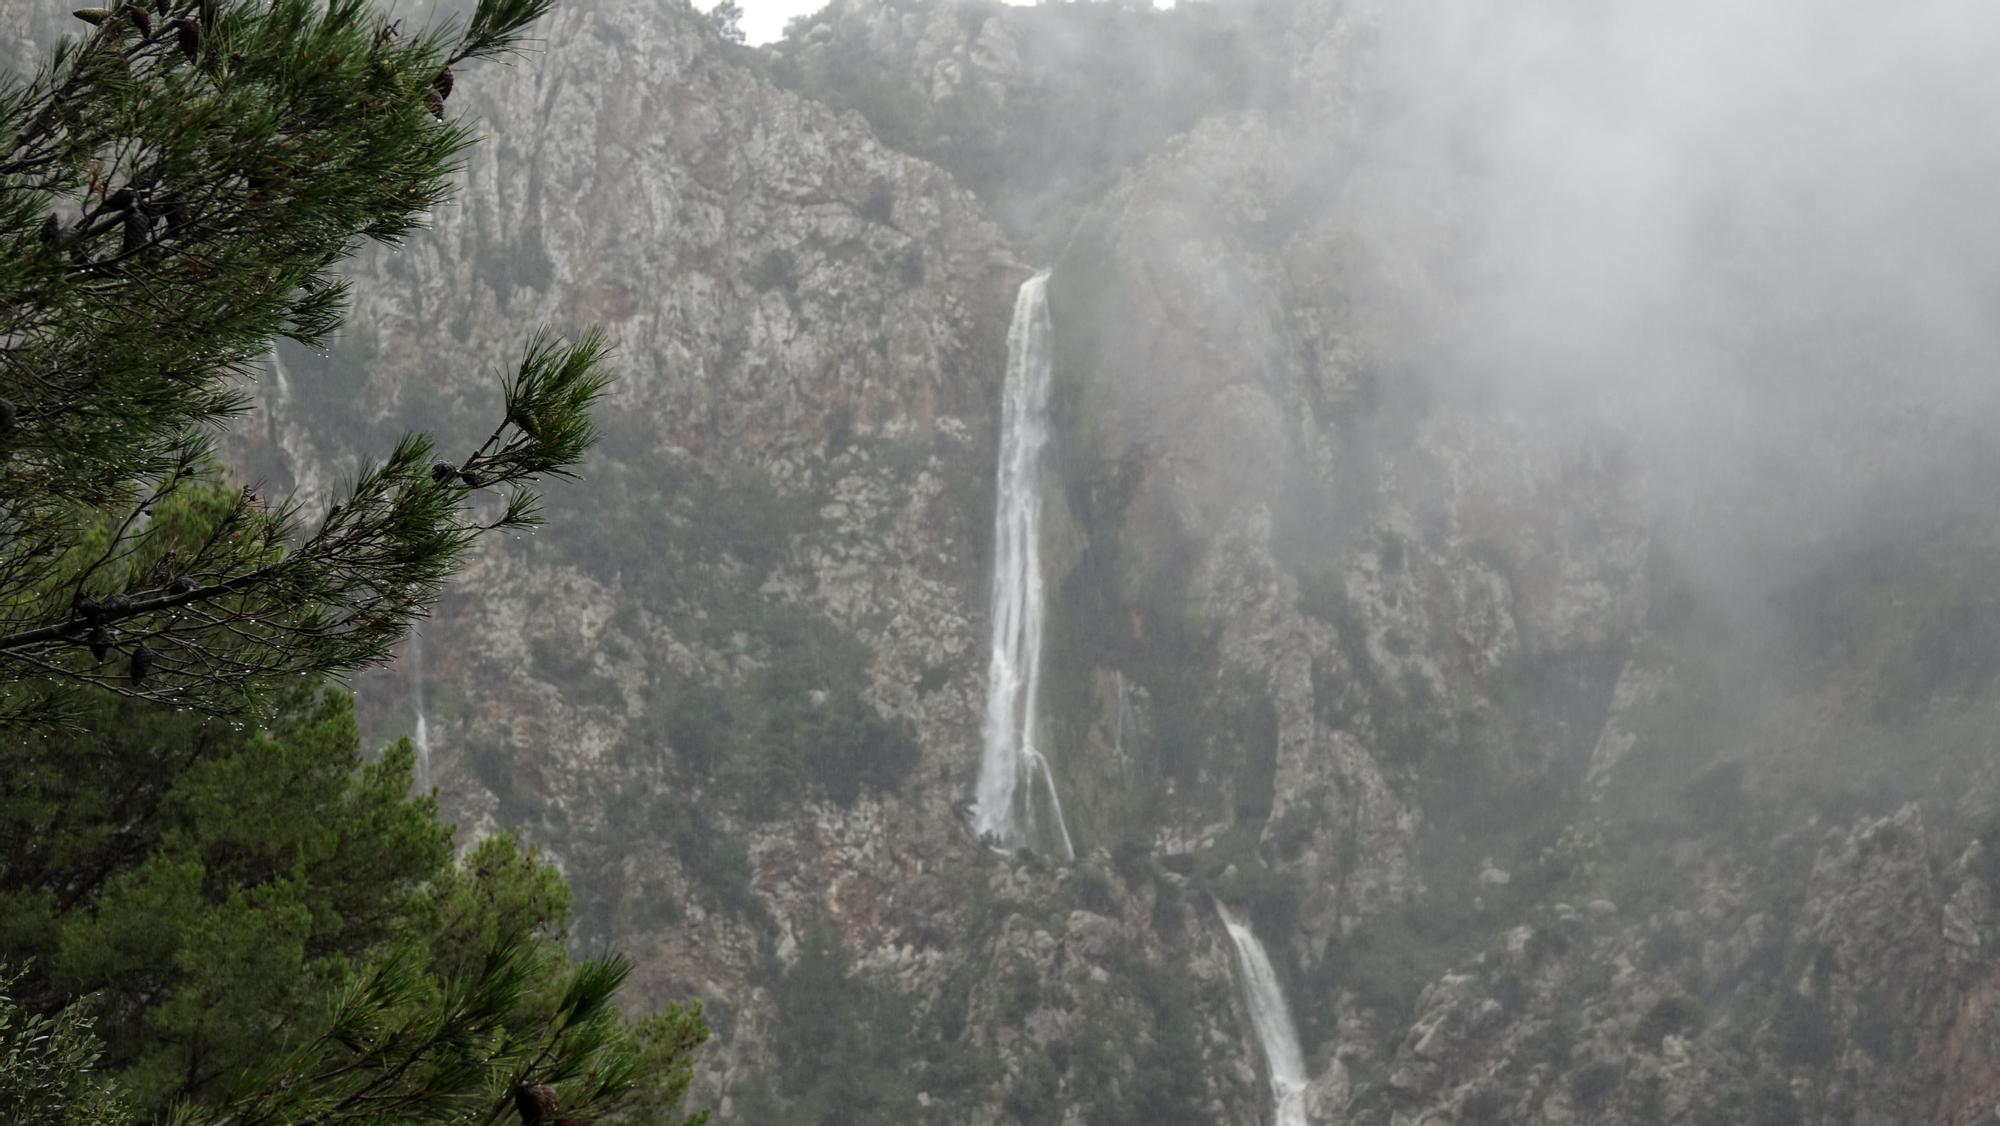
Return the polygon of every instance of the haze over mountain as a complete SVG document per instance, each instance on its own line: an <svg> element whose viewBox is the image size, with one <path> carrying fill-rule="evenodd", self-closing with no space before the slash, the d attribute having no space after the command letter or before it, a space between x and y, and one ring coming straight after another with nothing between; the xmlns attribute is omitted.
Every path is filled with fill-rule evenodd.
<svg viewBox="0 0 2000 1126"><path fill-rule="evenodd" d="M634 951L641 999L704 997L715 1032L696 1087L723 1124L1863 1124L1988 1122L2000 1093L2000 808L1993 715L2000 698L2000 146L2000 13L1954 3L1207 0L1180 3L839 0L812 12L748 0L740 46L685 1L563 0L507 81L461 84L484 143L430 232L356 262L353 327L322 356L286 346L238 452L271 485L317 495L406 426L476 444L485 416L479 390L529 322L604 326L619 346L604 438L551 530L482 555L400 663L357 684L364 722L380 737L418 729L442 806L468 836L508 827L548 849L577 889L583 941Z"/></svg>

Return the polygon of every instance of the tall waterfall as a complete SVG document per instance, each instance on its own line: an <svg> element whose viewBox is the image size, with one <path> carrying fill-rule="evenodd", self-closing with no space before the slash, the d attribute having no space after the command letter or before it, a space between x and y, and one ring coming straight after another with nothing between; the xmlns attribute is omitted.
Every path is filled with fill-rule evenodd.
<svg viewBox="0 0 2000 1126"><path fill-rule="evenodd" d="M1275 1105L1273 1126L1306 1126L1304 1101L1308 1079L1293 1020L1277 977L1264 948L1248 924L1218 901L1217 910L1236 949L1243 994L1267 1064Z"/></svg>
<svg viewBox="0 0 2000 1126"><path fill-rule="evenodd" d="M976 794L975 828L1005 849L1058 846L1067 860L1075 855L1050 766L1035 745L1044 618L1043 589L1039 552L1043 456L1048 436L1047 408L1051 378L1050 322L1046 298L1046 271L1020 286L1009 331L996 494L995 553L992 599L992 636L983 753ZM1038 812L1043 797L1053 825L1042 826Z"/></svg>
<svg viewBox="0 0 2000 1126"><path fill-rule="evenodd" d="M414 628L410 635L410 646L406 659L409 663L409 676L414 714L413 741L416 753L416 786L419 793L427 793L431 787L431 752L424 698L423 654L420 635Z"/></svg>

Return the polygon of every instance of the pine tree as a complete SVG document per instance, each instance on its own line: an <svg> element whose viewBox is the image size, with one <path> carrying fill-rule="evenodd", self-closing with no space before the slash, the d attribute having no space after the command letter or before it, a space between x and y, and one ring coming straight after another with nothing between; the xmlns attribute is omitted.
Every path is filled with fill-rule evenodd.
<svg viewBox="0 0 2000 1126"><path fill-rule="evenodd" d="M718 0L708 11L708 18L725 41L735 44L742 44L746 42L747 36L741 25L744 14L741 6L734 0Z"/></svg>
<svg viewBox="0 0 2000 1126"><path fill-rule="evenodd" d="M8 991L43 1021L79 1018L73 998L87 995L104 1048L81 1062L114 1081L128 1103L154 1113L181 1099L186 1122L480 1122L518 1089L548 1087L566 1116L626 1106L636 1123L675 1123L705 1029L698 1009L671 1008L630 1024L611 1003L627 966L616 956L573 961L567 951L572 898L560 874L505 836L487 837L456 862L430 796L410 794L413 750L405 739L365 762L346 695L294 685L263 731L142 701L105 697L79 718L88 733L0 744L0 964L30 965Z"/></svg>
<svg viewBox="0 0 2000 1126"><path fill-rule="evenodd" d="M504 837L486 839L455 864L428 797L410 798L407 743L363 766L344 701L316 682L386 658L481 533L538 520L537 479L570 472L590 443L605 342L592 332L571 345L538 335L501 391L497 425L478 448L447 458L411 435L320 513L226 484L208 437L247 406L241 387L280 335L312 347L327 343L346 307L339 263L365 241L394 242L423 224L472 135L445 113L462 64L511 52L552 0L479 0L465 24L407 33L366 0L124 0L75 13L90 27L24 80L0 80L0 724L16 729L0 745L0 951L40 961L25 980L34 1034L62 1033L54 1060L0 1027L0 1098L26 1091L123 1114L120 1091L94 1075L99 1063L133 1084L132 1097L184 1124L582 1121L608 1113L675 1125L704 1027L697 1007L624 1022L612 1002L628 968L618 957L572 959L567 948L568 890L554 871ZM81 991L104 1023L104 1051L73 1000Z"/></svg>
<svg viewBox="0 0 2000 1126"><path fill-rule="evenodd" d="M10 995L21 972L0 970L0 1120L20 1126L125 1126L137 1119L114 1082L107 1080L96 1068L104 1050L82 1001L74 1002L50 1016L27 1011Z"/></svg>
<svg viewBox="0 0 2000 1126"><path fill-rule="evenodd" d="M436 879L407 939L359 969L338 989L317 1031L247 1078L237 1096L180 1110L181 1126L287 1126L291 1124L488 1123L517 1120L528 1126L555 1126L611 1113L648 1126L702 1126L706 1113L683 1118L677 1108L692 1076L692 1054L708 1036L699 1008L670 1007L633 1025L621 1020L612 1002L631 965L618 955L571 961L565 946L568 891L558 875L500 835L483 841L462 863Z"/></svg>
<svg viewBox="0 0 2000 1126"><path fill-rule="evenodd" d="M413 753L405 741L365 764L346 695L293 685L264 731L102 694L81 717L86 735L15 741L0 750L0 960L33 961L17 995L43 1012L78 994L91 994L109 1050L105 1063L145 1105L220 1090L270 1053L270 1036L302 1021L353 963L404 931L424 884L450 864L450 830L436 822L434 801L409 794Z"/></svg>
<svg viewBox="0 0 2000 1126"><path fill-rule="evenodd" d="M449 176L472 134L444 113L461 64L510 52L552 0L480 0L465 24L407 33L365 0L120 0L113 7L79 9L88 34L59 46L35 76L0 83L0 723L41 732L72 712L79 684L226 714L250 709L263 685L309 673L340 673L387 658L480 533L537 520L536 478L570 471L593 438L587 409L603 388L604 341L592 332L572 345L538 336L501 392L500 420L479 448L443 459L424 436L407 437L322 513L239 489L216 492L210 433L246 407L242 384L280 336L319 347L341 322L348 288L336 268L362 241L397 242L449 194Z"/></svg>

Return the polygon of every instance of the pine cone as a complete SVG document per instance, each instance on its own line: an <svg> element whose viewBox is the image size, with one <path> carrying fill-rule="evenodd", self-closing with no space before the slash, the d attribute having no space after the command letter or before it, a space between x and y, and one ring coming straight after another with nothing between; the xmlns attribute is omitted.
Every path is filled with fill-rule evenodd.
<svg viewBox="0 0 2000 1126"><path fill-rule="evenodd" d="M129 254L144 246L150 235L152 222L136 210L127 213L124 218L121 254Z"/></svg>
<svg viewBox="0 0 2000 1126"><path fill-rule="evenodd" d="M525 1126L557 1126L553 1118L557 1112L557 1104L554 1090L546 1085L524 1086L515 1088L515 1104Z"/></svg>
<svg viewBox="0 0 2000 1126"><path fill-rule="evenodd" d="M201 49L202 35L200 26L192 19L182 18L174 21L173 26L176 32L178 47L186 58L191 62L197 60Z"/></svg>

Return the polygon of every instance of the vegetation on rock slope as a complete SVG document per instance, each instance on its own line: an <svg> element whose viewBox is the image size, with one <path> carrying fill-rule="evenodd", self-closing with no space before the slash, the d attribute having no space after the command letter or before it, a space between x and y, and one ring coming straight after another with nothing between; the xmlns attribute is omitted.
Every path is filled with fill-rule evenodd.
<svg viewBox="0 0 2000 1126"><path fill-rule="evenodd" d="M0 962L10 966L0 1017L0 1099L13 1121L110 1123L160 1115L181 1123L486 1122L517 1112L532 1126L560 1112L673 1123L705 1031L698 1007L626 1021L613 1003L631 965L618 955L573 959L568 950L569 891L556 871L503 835L486 837L457 860L430 795L411 796L411 745L363 759L348 698L321 680L384 659L482 533L537 523L536 479L569 473L593 439L588 410L605 385L599 337L570 346L539 338L502 391L502 421L464 458L433 462L431 441L413 435L314 516L231 483L210 457L207 430L243 411L236 383L279 335L316 346L340 324L347 289L335 269L361 240L396 241L441 200L471 131L444 118L457 65L514 51L547 0L486 0L460 26L408 33L368 3L161 3L79 11L90 32L55 49L39 74L0 84L0 241L11 247L1 274L0 473L0 712L11 732L0 758ZM473 506L491 489L508 494L487 512Z"/></svg>

